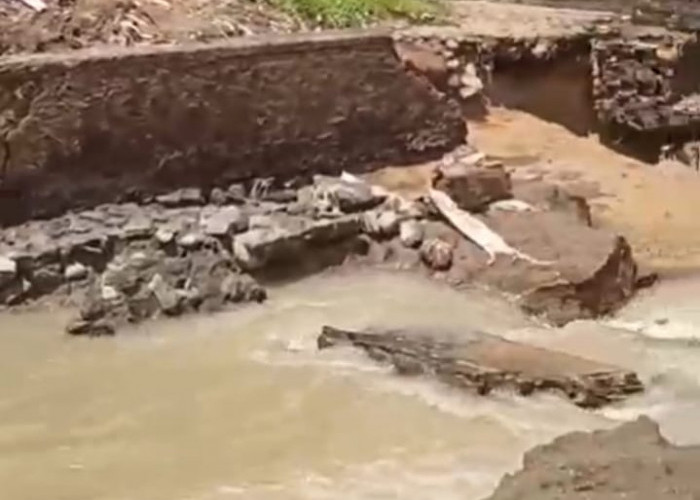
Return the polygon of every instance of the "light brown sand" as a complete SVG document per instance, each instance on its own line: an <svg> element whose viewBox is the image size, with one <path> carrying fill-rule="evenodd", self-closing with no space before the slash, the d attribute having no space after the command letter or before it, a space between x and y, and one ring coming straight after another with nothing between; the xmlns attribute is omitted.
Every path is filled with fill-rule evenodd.
<svg viewBox="0 0 700 500"><path fill-rule="evenodd" d="M700 268L700 174L682 165L670 162L657 165L648 165L612 151L599 143L597 137L578 137L559 125L546 122L528 114L512 110L494 109L484 123L469 123L469 141L481 151L501 158L514 169L514 175L533 175L565 185L570 189L590 197L595 223L610 227L625 235L632 245L638 261L646 267L668 272L674 272ZM430 165L417 167L384 169L372 175L374 181L409 194L422 192L428 184Z"/></svg>

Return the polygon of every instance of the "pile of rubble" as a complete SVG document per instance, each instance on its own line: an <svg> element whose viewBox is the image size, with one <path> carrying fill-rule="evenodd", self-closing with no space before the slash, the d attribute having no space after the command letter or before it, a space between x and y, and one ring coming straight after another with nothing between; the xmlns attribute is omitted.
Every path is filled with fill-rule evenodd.
<svg viewBox="0 0 700 500"><path fill-rule="evenodd" d="M636 267L625 239L591 226L586 201L540 182L512 181L504 167L465 146L444 157L435 168L432 186L421 198L410 200L346 174L340 177L315 176L309 184L277 183L272 179L259 179L248 186L237 184L207 192L189 187L137 204L105 205L47 220L38 220L0 230L0 305L15 306L46 298L66 297L82 303L79 319L68 328L73 333L109 333L125 322L138 322L148 318L224 307L227 303L264 300L266 294L259 282L309 274L325 267L351 262L423 272L456 285L480 283L517 296L525 310L559 324L575 319L609 313L629 298L636 287Z"/></svg>

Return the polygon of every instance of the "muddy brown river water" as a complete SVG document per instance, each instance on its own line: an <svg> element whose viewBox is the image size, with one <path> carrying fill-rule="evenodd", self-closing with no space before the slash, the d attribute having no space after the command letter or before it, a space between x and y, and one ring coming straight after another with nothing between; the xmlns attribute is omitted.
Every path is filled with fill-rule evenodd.
<svg viewBox="0 0 700 500"><path fill-rule="evenodd" d="M28 313L2 316L0 326L0 498L16 500L210 500L240 499L477 500L489 495L504 472L516 469L526 449L572 430L604 428L646 412L660 421L664 433L676 443L700 443L700 346L693 340L700 325L700 279L669 282L641 297L611 322L580 322L558 331L539 328L508 302L483 291L458 292L418 277L391 274L322 275L273 290L268 304L212 316L157 323L109 339L69 338L61 334L62 313ZM583 411L552 395L526 399L503 393L486 398L461 393L424 379L402 379L351 350L315 351L315 339L323 323L356 328L371 325L429 325L452 329L478 328L517 339L619 363L637 369L649 387L648 392L619 406L595 412Z"/></svg>

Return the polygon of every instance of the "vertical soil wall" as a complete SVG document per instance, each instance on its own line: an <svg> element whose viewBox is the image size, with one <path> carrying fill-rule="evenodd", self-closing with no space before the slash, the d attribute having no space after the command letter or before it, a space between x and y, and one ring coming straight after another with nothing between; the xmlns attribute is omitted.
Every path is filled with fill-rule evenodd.
<svg viewBox="0 0 700 500"><path fill-rule="evenodd" d="M106 202L147 199L154 194L182 186L210 187L261 176L290 177L308 172L358 171L379 163L411 163L443 152L465 141L466 131L458 106L442 99L427 83L406 72L397 58L390 36L376 32L344 32L237 40L215 45L183 47L153 47L119 51L87 51L8 58L0 64L0 226Z"/></svg>

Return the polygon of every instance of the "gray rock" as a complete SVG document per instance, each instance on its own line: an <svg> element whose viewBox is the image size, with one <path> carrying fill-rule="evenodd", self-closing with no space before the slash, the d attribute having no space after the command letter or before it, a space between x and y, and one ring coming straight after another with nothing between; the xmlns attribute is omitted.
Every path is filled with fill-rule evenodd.
<svg viewBox="0 0 700 500"><path fill-rule="evenodd" d="M48 264L33 270L29 279L31 286L30 290L32 295L42 296L51 293L64 283L64 276L60 264L56 263L57 264Z"/></svg>
<svg viewBox="0 0 700 500"><path fill-rule="evenodd" d="M267 261L269 255L273 249L272 247L282 241L286 234L279 229L263 228L254 228L234 238L233 247L233 252L235 260L243 269L250 270L258 269L264 266Z"/></svg>
<svg viewBox="0 0 700 500"><path fill-rule="evenodd" d="M0 256L0 288L11 282L16 277L17 273L17 264L15 260L9 258L4 256Z"/></svg>
<svg viewBox="0 0 700 500"><path fill-rule="evenodd" d="M226 191L220 188L216 187L210 192L209 199L210 203L217 206L221 206L227 204L228 198Z"/></svg>
<svg viewBox="0 0 700 500"><path fill-rule="evenodd" d="M424 229L420 222L413 219L402 221L399 228L399 237L403 245L410 248L417 248L421 243L424 236Z"/></svg>
<svg viewBox="0 0 700 500"><path fill-rule="evenodd" d="M373 211L365 212L362 216L362 225L363 229L366 233L375 237L393 237L398 233L399 225L399 216L392 210L386 210L378 211Z"/></svg>
<svg viewBox="0 0 700 500"><path fill-rule="evenodd" d="M314 207L318 213L324 213L338 211L348 213L370 209L383 201L384 197L375 194L369 184L362 182L348 182L336 177L318 176L314 176L313 199Z"/></svg>
<svg viewBox="0 0 700 500"><path fill-rule="evenodd" d="M183 188L163 195L157 196L156 201L163 206L171 208L178 207L198 205L204 205L204 198L200 189L198 188Z"/></svg>
<svg viewBox="0 0 700 500"><path fill-rule="evenodd" d="M161 310L168 315L179 315L182 311L182 301L175 288L169 285L160 274L155 274L148 285L148 288L155 297Z"/></svg>
<svg viewBox="0 0 700 500"><path fill-rule="evenodd" d="M284 204L291 203L297 201L297 191L292 189L277 189L265 193L262 199L267 201Z"/></svg>
<svg viewBox="0 0 700 500"><path fill-rule="evenodd" d="M484 211L491 202L512 198L512 189L510 177L503 167L498 165L490 166L482 166L470 165L467 160L458 160L461 162L451 165L444 165L435 171L433 179L433 187L446 193L454 200L458 207L464 210L474 212Z"/></svg>
<svg viewBox="0 0 700 500"><path fill-rule="evenodd" d="M157 230L155 234L155 238L160 244L165 245L169 244L174 240L175 236L175 232L168 228L162 227Z"/></svg>
<svg viewBox="0 0 700 500"><path fill-rule="evenodd" d="M428 239L420 246L420 254L423 261L429 268L442 271L449 269L451 267L453 258L453 249L451 245L439 239Z"/></svg>
<svg viewBox="0 0 700 500"><path fill-rule="evenodd" d="M142 287L136 293L126 298L126 320L131 323L137 323L155 317L161 309L157 299L147 287Z"/></svg>
<svg viewBox="0 0 700 500"><path fill-rule="evenodd" d="M250 276L246 274L239 274L229 273L221 283L220 288L222 294L225 300L229 302L240 302L247 301L262 302L266 299L267 295L266 291Z"/></svg>
<svg viewBox="0 0 700 500"><path fill-rule="evenodd" d="M120 295L118 291L114 287L107 285L101 287L101 299L105 301L114 301L119 299Z"/></svg>
<svg viewBox="0 0 700 500"><path fill-rule="evenodd" d="M110 336L115 334L115 326L110 321L99 319L101 320L90 321L79 319L70 323L66 328L66 332L71 335L81 336L91 336L95 337L100 336Z"/></svg>
<svg viewBox="0 0 700 500"><path fill-rule="evenodd" d="M67 266L64 272L64 276L66 280L71 281L76 281L84 279L88 276L89 272L88 268L80 262L75 262Z"/></svg>
<svg viewBox="0 0 700 500"><path fill-rule="evenodd" d="M255 214L250 217L249 224L249 229L271 228L275 226L275 221L272 216L268 215L260 214Z"/></svg>
<svg viewBox="0 0 700 500"><path fill-rule="evenodd" d="M139 213L132 216L127 222L124 228L125 235L129 239L145 239L150 237L153 233L154 229L152 220L144 214Z"/></svg>
<svg viewBox="0 0 700 500"><path fill-rule="evenodd" d="M229 186L226 192L227 202L241 204L246 201L246 190L244 185L240 183L236 183Z"/></svg>
<svg viewBox="0 0 700 500"><path fill-rule="evenodd" d="M248 225L247 217L238 207L232 206L227 206L218 210L204 220L203 225L204 233L210 236L221 237L246 230Z"/></svg>
<svg viewBox="0 0 700 500"><path fill-rule="evenodd" d="M0 288L0 305L16 305L21 303L24 299L31 286L29 282L23 279L16 278L12 280L1 287Z"/></svg>
<svg viewBox="0 0 700 500"><path fill-rule="evenodd" d="M203 243L204 239L202 235L198 233L194 232L189 232L179 237L177 242L181 247L189 250L194 249L198 247Z"/></svg>

